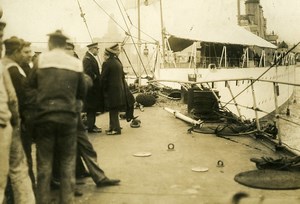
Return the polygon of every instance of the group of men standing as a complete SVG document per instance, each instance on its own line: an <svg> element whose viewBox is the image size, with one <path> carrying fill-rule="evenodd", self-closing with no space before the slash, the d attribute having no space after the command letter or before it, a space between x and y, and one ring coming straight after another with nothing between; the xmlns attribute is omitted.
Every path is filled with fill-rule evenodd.
<svg viewBox="0 0 300 204"><path fill-rule="evenodd" d="M105 131L107 135L117 135L121 134L121 129L118 116L119 111L126 111L127 108L133 104L130 95L129 90L125 81L124 73L122 64L118 57L120 52L118 43L110 47L105 49L104 56L104 61L102 66L101 75L100 73L98 63L96 58L99 50L98 43L93 43L87 46L88 50L83 59L83 63L84 71L92 80L93 86L88 90L85 103L85 111L87 114L87 126L88 132L93 133L97 133L103 130L95 125L96 117L97 112L102 112L109 111L109 129Z"/></svg>
<svg viewBox="0 0 300 204"><path fill-rule="evenodd" d="M98 187L118 184L120 180L107 178L103 170L97 165L97 154L85 133L80 114L84 110L87 114L87 130L91 133L102 132L95 124L97 112L109 111L110 121L106 135L121 135L121 129L118 117L119 110L125 110L129 103L125 96L127 92L122 64L118 58L119 51L118 45L105 49L105 61L103 65L101 74L96 58L98 54L98 43L88 44L88 50L82 62L66 52L68 37L59 30L49 34L48 52L41 53L33 64L33 69L29 65L29 49L30 43L16 37L12 37L4 41L5 49L5 55L0 62L0 155L1 162L0 177L0 203L3 199L7 178L9 177L14 195L14 202L30 204L35 202L43 204L51 202L50 184L53 177L53 168L57 170L60 177L60 203L74 203L75 170L77 151L85 162L91 176ZM33 173L31 151L32 138L36 144L37 174L37 185L35 188L35 177ZM6 23L0 22L0 36L2 45L2 34ZM58 165L53 166L54 160L58 160Z"/></svg>

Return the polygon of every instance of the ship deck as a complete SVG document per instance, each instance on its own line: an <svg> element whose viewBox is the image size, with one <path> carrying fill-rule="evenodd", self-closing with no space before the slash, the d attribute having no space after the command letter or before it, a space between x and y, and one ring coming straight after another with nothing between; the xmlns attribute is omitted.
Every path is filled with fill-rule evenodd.
<svg viewBox="0 0 300 204"><path fill-rule="evenodd" d="M248 198L243 198L241 203L290 203L300 203L300 190L267 190L251 188L240 184L234 181L235 175L241 172L257 169L255 165L249 158L267 156L275 158L279 156L272 149L250 137L242 136L235 136L228 139L221 138L211 134L187 133L190 125L176 118L171 114L162 109L170 104L160 103L152 107L145 108L143 112L137 109L135 113L142 122L140 128L132 128L125 120L121 120L122 134L115 136L108 136L103 133L88 135L98 154L98 162L109 178L118 178L122 180L119 186L97 188L91 178L84 179L85 184L76 186L85 194L75 199L77 203L99 204L97 203L114 204L182 204L207 203L231 203L232 196L240 191L248 194ZM103 114L97 117L97 124L104 129L108 128L108 114ZM149 152L153 155L147 157L136 157L132 155L138 152ZM195 167L208 167L208 172L196 172L191 169ZM174 143L174 151L168 150L169 143ZM219 160L223 161L224 167L216 167Z"/></svg>

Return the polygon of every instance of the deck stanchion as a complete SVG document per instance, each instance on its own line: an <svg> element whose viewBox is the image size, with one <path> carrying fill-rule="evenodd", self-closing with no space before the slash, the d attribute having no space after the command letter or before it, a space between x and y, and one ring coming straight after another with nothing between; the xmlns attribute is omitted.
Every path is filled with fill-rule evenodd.
<svg viewBox="0 0 300 204"><path fill-rule="evenodd" d="M253 106L255 113L256 120L257 130L259 131L261 130L259 122L257 107L255 93L253 84L253 80L251 80L251 85L253 100Z"/></svg>
<svg viewBox="0 0 300 204"><path fill-rule="evenodd" d="M219 67L222 67L222 62L224 58L224 67L227 67L227 55L226 46L223 46L221 57L219 63Z"/></svg>
<svg viewBox="0 0 300 204"><path fill-rule="evenodd" d="M276 126L278 130L278 145L281 146L282 144L281 138L280 127L279 122L280 116L279 118L278 102L278 98L277 98L279 94L279 89L278 84L274 82L273 84L274 92L275 109L275 116L276 122Z"/></svg>
<svg viewBox="0 0 300 204"><path fill-rule="evenodd" d="M212 92L214 96L218 102L218 104L222 107L223 107L221 103L220 99L213 90L212 86L210 86L208 82L206 83L209 88Z"/></svg>
<svg viewBox="0 0 300 204"><path fill-rule="evenodd" d="M229 83L227 83L227 88L228 88L230 93L235 105L240 119L242 119L240 110L237 103L236 99L233 94L232 90Z"/></svg>

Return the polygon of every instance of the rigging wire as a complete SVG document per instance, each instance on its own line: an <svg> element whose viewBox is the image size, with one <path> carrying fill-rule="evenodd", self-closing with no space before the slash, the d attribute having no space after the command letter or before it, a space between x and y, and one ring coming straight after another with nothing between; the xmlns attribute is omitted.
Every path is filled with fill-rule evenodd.
<svg viewBox="0 0 300 204"><path fill-rule="evenodd" d="M131 25L138 30L139 30L145 35L152 39L153 41L158 42L158 40L146 33L142 30L137 28L135 25Z"/></svg>
<svg viewBox="0 0 300 204"><path fill-rule="evenodd" d="M132 41L134 44L135 49L137 52L137 54L141 63L142 66L147 76L148 76L148 74L146 70L143 62L141 58L141 56L137 48L136 44L135 44L129 28L125 18L124 19L124 15L122 11L119 3L118 0L116 0L118 6L121 14L123 18L125 24L128 30L129 34L130 38L131 36Z"/></svg>
<svg viewBox="0 0 300 204"><path fill-rule="evenodd" d="M112 20L120 29L124 31L124 32L127 36L132 35L130 34L126 31L127 30L123 28L113 17L109 14L108 13L96 0L93 0L96 5ZM142 39L142 41L149 43L153 43L153 42L145 40ZM130 36L132 37L136 39L138 38L134 36ZM146 33L145 35L147 35Z"/></svg>
<svg viewBox="0 0 300 204"><path fill-rule="evenodd" d="M138 77L138 76L134 68L133 67L133 66L128 56L126 51L123 47L122 45L122 49L131 67L136 77Z"/></svg>
<svg viewBox="0 0 300 204"><path fill-rule="evenodd" d="M126 10L122 0L120 0L122 6L125 13L127 17L129 22L130 22L131 26L132 26L138 30L138 31L142 32L142 33L150 38L155 41L155 43L156 45L158 41L151 36L146 33L141 29L138 29L132 22L129 15L128 16L128 12ZM150 62L148 60L148 62L146 66L147 67L148 67ZM151 57L152 58L154 54L154 52ZM146 68L143 69L146 71ZM147 71L146 74L148 77ZM127 55L126 57L128 58ZM136 73L135 75L137 76Z"/></svg>
<svg viewBox="0 0 300 204"><path fill-rule="evenodd" d="M300 152L300 150L296 148L294 148L283 142L281 143L290 149L295 151Z"/></svg>
<svg viewBox="0 0 300 204"><path fill-rule="evenodd" d="M150 57L147 57L148 63L147 61L146 67L150 67L151 58L152 60L154 57L155 52L153 52ZM150 71L151 73L151 68Z"/></svg>
<svg viewBox="0 0 300 204"><path fill-rule="evenodd" d="M287 104L286 115L289 116L290 114L290 102L288 99ZM288 70L288 81L290 84L290 70ZM290 96L290 87L288 84L288 96Z"/></svg>
<svg viewBox="0 0 300 204"><path fill-rule="evenodd" d="M274 64L273 64L259 76L255 79L250 81L252 82L251 83L241 91L228 102L223 106L229 105L227 104L229 103L235 99L251 86L257 81L271 69L275 66L277 66L280 60L281 60L288 54L297 47L300 43L299 41L297 44L296 44L283 55L277 60L276 60Z"/></svg>
<svg viewBox="0 0 300 204"><path fill-rule="evenodd" d="M156 42L159 41L148 34L146 33L141 29L135 26L132 22L129 15L128 16L128 12L127 12L123 3L122 0L119 1L121 2L124 12L125 10L125 13L131 25L131 26L135 28L141 32L145 35L152 39L152 40Z"/></svg>
<svg viewBox="0 0 300 204"><path fill-rule="evenodd" d="M93 41L93 40L92 36L90 32L90 30L88 26L87 22L85 18L85 14L84 14L81 6L79 0L77 0L77 1L79 8L81 14L80 14L83 19L84 22L86 27L89 34L89 36L91 40L92 43ZM97 58L98 60L100 65L102 65L102 63L98 55L97 54Z"/></svg>
<svg viewBox="0 0 300 204"><path fill-rule="evenodd" d="M79 0L77 0L77 1L79 8L80 12L80 16L81 16L87 29L89 36L91 40L92 41L93 41L92 38L92 36L89 29L87 22L85 18L85 12L84 14L81 6Z"/></svg>
<svg viewBox="0 0 300 204"><path fill-rule="evenodd" d="M94 2L106 15L118 26L126 33L127 33L125 29L110 15L108 14L106 10L102 7L101 6L96 0L93 0Z"/></svg>
<svg viewBox="0 0 300 204"><path fill-rule="evenodd" d="M159 51L156 49L155 61L154 62L153 69L153 73L155 73L156 67L158 60L158 55ZM155 76L154 74L153 76Z"/></svg>

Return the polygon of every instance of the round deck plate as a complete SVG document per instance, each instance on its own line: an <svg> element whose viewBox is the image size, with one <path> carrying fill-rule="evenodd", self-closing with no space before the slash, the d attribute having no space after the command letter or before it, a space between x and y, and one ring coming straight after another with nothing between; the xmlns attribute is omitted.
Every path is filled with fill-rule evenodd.
<svg viewBox="0 0 300 204"><path fill-rule="evenodd" d="M138 152L134 154L133 155L133 156L140 157L148 157L152 155L150 152Z"/></svg>
<svg viewBox="0 0 300 204"><path fill-rule="evenodd" d="M192 171L199 172L204 172L208 171L208 168L206 167L194 167L193 166Z"/></svg>

